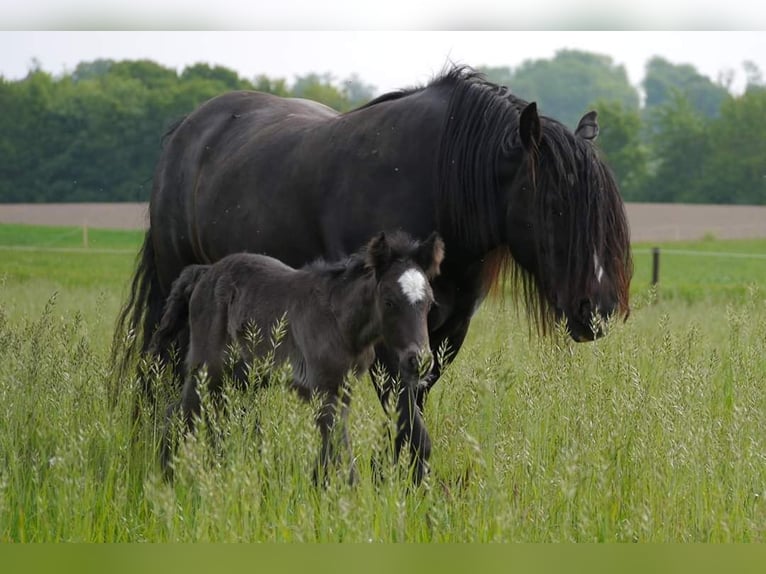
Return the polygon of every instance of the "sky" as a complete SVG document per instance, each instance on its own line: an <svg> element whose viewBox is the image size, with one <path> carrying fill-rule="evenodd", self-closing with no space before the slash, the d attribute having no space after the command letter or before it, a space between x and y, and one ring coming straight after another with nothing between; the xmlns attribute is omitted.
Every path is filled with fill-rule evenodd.
<svg viewBox="0 0 766 574"><path fill-rule="evenodd" d="M146 31L67 32L55 31L0 31L0 74L7 79L23 79L35 58L44 70L57 74L73 70L78 62L100 58L123 59L148 58L181 71L184 66L198 62L225 65L249 80L260 74L293 80L295 76L310 73L330 73L338 82L356 72L365 83L374 85L379 93L426 82L449 62L472 65L517 66L524 60L553 57L556 50L567 48L580 49L610 56L616 64L625 66L630 83L638 87L643 77L646 61L657 54L676 64L689 63L715 81L723 70L734 71L733 92L742 91L745 79L742 62L750 59L766 74L766 32L630 31L598 31L584 32L562 31L473 31L202 31L190 32Z"/></svg>
<svg viewBox="0 0 766 574"><path fill-rule="evenodd" d="M715 81L722 71L734 71L733 92L744 89L743 60L751 60L766 74L766 33L756 28L766 28L765 10L750 0L630 0L537 0L516 2L509 0L302 0L114 0L26 0L22 2L3 2L0 12L0 75L8 79L24 78L35 59L47 71L57 74L72 70L79 62L100 58L121 59L148 58L177 69L198 62L223 65L250 79L259 74L293 80L296 75L330 73L338 82L356 72L365 83L375 85L377 93L425 83L448 63L515 67L526 60L552 57L558 49L578 49L610 56L616 64L625 66L630 83L639 87L647 61L656 54L675 64L689 63ZM718 32L693 31L694 26L723 30ZM566 28L590 28L597 31L571 31ZM112 31L62 31L71 29ZM167 31L188 28L198 31Z"/></svg>

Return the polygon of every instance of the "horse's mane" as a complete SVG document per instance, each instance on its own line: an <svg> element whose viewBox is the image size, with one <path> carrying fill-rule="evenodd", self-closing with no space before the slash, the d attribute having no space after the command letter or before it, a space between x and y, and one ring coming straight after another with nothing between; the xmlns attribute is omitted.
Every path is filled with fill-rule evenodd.
<svg viewBox="0 0 766 574"><path fill-rule="evenodd" d="M447 86L451 91L443 134L439 147L436 177L439 201L445 210L446 216L462 241L485 250L501 244L503 240L502 218L498 216L502 203L497 190L497 175L499 163L503 153L508 155L516 140L517 126L520 113L527 102L514 97L508 89L487 81L482 74L468 67L463 66L450 69L432 82L430 86ZM470 189L474 193L466 194L465 189ZM480 220L483 225L475 225Z"/></svg>
<svg viewBox="0 0 766 574"><path fill-rule="evenodd" d="M601 159L595 146L589 141L576 136L559 122L546 118L542 125L543 135L536 161L530 164L536 189L534 215L534 226L541 231L538 235L548 241L538 241L536 246L538 259L547 263L553 250L551 233L544 230L565 228L569 230L568 237L558 243L567 246L567 269L557 269L554 275L544 275L543 281L556 281L558 289L572 308L583 291L577 288L593 278L594 270L593 253L601 254L603 269L615 286L618 308L625 317L629 312L628 296L632 270L629 228L617 183L611 171ZM538 301L537 308L543 330L551 324L550 312L542 303ZM527 302L532 296L529 286L524 289ZM568 222L560 221L562 212L568 214Z"/></svg>
<svg viewBox="0 0 766 574"><path fill-rule="evenodd" d="M541 116L542 138L534 153L524 153L519 136L519 117L528 102L514 95L505 87L487 81L483 75L468 66L450 68L429 85L450 88L450 95L436 169L437 196L444 209L441 227L455 230L457 240L486 252L483 281L487 290L502 292L499 288L508 278L519 287L513 292L524 299L526 312L542 332L549 331L555 319L545 294L552 282L565 286L565 296L574 297L593 269L593 252L602 254L604 270L615 284L621 313L628 313L628 288L632 271L628 227L617 185L608 167L601 161L592 143L580 137L552 118ZM526 169L533 196L532 213L537 261L549 271L533 275L519 265L505 245L506 226L505 202L498 192L498 174L501 158L519 156L520 169ZM568 245L569 255L567 270L554 269L552 235L562 228L556 216L564 212L569 213L569 236L557 243Z"/></svg>

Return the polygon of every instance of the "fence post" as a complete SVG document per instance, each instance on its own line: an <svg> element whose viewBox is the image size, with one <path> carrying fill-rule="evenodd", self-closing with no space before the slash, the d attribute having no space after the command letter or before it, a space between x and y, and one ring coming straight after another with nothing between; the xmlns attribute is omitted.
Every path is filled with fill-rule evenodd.
<svg viewBox="0 0 766 574"><path fill-rule="evenodd" d="M83 224L83 245L84 249L89 247L87 222L86 220Z"/></svg>
<svg viewBox="0 0 766 574"><path fill-rule="evenodd" d="M659 281L659 271L660 251L660 247L652 247L652 286L656 286Z"/></svg>

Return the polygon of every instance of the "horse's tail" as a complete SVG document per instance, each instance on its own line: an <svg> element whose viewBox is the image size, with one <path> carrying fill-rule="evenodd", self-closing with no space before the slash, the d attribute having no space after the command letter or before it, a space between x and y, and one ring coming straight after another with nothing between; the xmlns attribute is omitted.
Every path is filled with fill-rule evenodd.
<svg viewBox="0 0 766 574"><path fill-rule="evenodd" d="M164 307L164 296L157 270L151 228L146 233L144 242L137 258L138 262L132 280L127 301L118 315L112 346L112 363L115 368L115 388L121 383L131 370L134 359L141 353L147 350L154 328L159 321Z"/></svg>
<svg viewBox="0 0 766 574"><path fill-rule="evenodd" d="M186 267L174 282L165 305L165 309L158 327L151 339L148 350L152 355L161 356L167 353L174 344L177 350L184 354L188 347L188 329L189 301L193 291L199 280L209 269L209 265L191 265Z"/></svg>

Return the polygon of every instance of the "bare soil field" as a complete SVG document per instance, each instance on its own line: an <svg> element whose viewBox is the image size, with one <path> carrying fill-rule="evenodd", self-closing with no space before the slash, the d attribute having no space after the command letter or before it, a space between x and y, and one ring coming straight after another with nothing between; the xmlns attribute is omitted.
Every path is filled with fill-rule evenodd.
<svg viewBox="0 0 766 574"><path fill-rule="evenodd" d="M681 240L694 240L709 236L720 239L766 238L766 206L738 206L634 203L627 203L627 210L633 242ZM79 204L0 204L0 223L15 223L45 225L80 226L86 225L92 228L143 229L148 225L148 205L144 203L83 203Z"/></svg>
<svg viewBox="0 0 766 574"><path fill-rule="evenodd" d="M126 229L145 229L148 225L148 203L68 203L52 204L0 204L0 223L12 223L37 225L80 226L86 225L91 228Z"/></svg>

